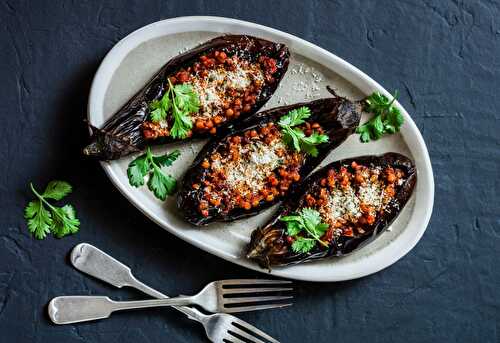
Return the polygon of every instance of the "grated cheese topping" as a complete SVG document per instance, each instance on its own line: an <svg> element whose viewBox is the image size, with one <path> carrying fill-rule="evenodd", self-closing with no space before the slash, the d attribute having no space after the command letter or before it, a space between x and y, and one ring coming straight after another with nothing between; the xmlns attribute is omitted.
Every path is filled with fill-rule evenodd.
<svg viewBox="0 0 500 343"><path fill-rule="evenodd" d="M367 179L364 184L354 188L350 185L345 188L337 188L329 192L327 201L323 208L320 209L320 211L327 222L334 224L340 219L356 222L358 218L362 216L361 206L366 205L372 207L375 211L379 211L384 206L384 187L380 180L370 181L368 175L366 174Z"/></svg>
<svg viewBox="0 0 500 343"><path fill-rule="evenodd" d="M335 222L341 218L347 217L351 219L357 218L361 216L360 205L360 199L356 195L352 187L348 187L346 190L338 189L335 190L329 194L327 206L329 208L324 212L330 221Z"/></svg>
<svg viewBox="0 0 500 343"><path fill-rule="evenodd" d="M232 57L234 70L227 70L224 66L220 65L214 69L209 71L206 77L202 77L197 74L190 83L200 98L200 110L198 114L193 115L193 119L201 118L205 119L214 117L216 115L221 113L223 109L224 103L231 103L231 97L228 93L232 90L243 92L247 88L255 81L264 82L264 74L259 65L250 63L235 56Z"/></svg>
<svg viewBox="0 0 500 343"><path fill-rule="evenodd" d="M362 203L373 206L377 211L381 208L383 201L383 189L378 182L373 183L369 183L365 186L361 186L358 191L359 193L359 198Z"/></svg>
<svg viewBox="0 0 500 343"><path fill-rule="evenodd" d="M278 156L278 150L288 149L283 142L280 140L272 144L265 144L259 141L246 145L240 149L240 158L236 161L230 161L223 166L221 162L212 167L215 169L222 169L226 176L225 182L228 187L234 190L238 190L241 195L256 193L263 187L267 179L276 168L283 164L284 160Z"/></svg>

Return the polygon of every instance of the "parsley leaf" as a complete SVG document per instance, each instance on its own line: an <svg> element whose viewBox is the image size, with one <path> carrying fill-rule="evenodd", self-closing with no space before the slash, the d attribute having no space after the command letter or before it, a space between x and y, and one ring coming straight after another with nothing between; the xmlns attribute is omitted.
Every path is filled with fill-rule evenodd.
<svg viewBox="0 0 500 343"><path fill-rule="evenodd" d="M72 234L78 232L79 228L80 222L76 217L76 213L74 207L68 204L62 207L54 207L53 214L53 224L52 232L57 236L55 237L60 238L68 234Z"/></svg>
<svg viewBox="0 0 500 343"><path fill-rule="evenodd" d="M156 123L167 119L167 115L170 111L173 119L173 124L170 131L173 138L178 138L183 139L187 137L193 125L190 113L195 113L199 111L200 102L198 94L194 91L192 86L188 84L180 84L173 86L170 80L168 80L169 88L160 100L155 100L150 103L149 107L151 111L150 115L150 119Z"/></svg>
<svg viewBox="0 0 500 343"><path fill-rule="evenodd" d="M292 248L293 251L299 253L306 253L313 249L316 245L316 241L326 247L329 245L321 240L321 236L328 230L329 226L328 224L322 222L321 216L319 212L311 208L304 208L297 214L282 217L279 219L287 224L287 235L295 238ZM305 233L305 236L297 236L301 233Z"/></svg>
<svg viewBox="0 0 500 343"><path fill-rule="evenodd" d="M302 141L301 148L307 153L315 157L318 155L318 150L315 145L317 145L328 142L329 138L327 135L319 134L317 132L313 132L310 136L303 138Z"/></svg>
<svg viewBox="0 0 500 343"><path fill-rule="evenodd" d="M70 184L64 181L60 181L54 180L55 181L50 181L42 195L45 198L50 198L56 200L60 200L70 193L72 190L72 188Z"/></svg>
<svg viewBox="0 0 500 343"><path fill-rule="evenodd" d="M148 182L148 187L153 193L156 197L163 201L166 199L167 195L173 195L176 190L176 179L169 175L163 174L161 170L154 164L152 174Z"/></svg>
<svg viewBox="0 0 500 343"><path fill-rule="evenodd" d="M385 134L392 134L399 131L400 128L404 121L404 119L399 109L394 106L393 105L398 96L398 92L396 91L391 101L385 96L378 92L375 92L365 99L365 109L375 115L372 118L357 128L356 132L360 134L360 140L365 143L371 140L376 140L380 138Z"/></svg>
<svg viewBox="0 0 500 343"><path fill-rule="evenodd" d="M311 113L310 109L308 107L304 106L290 111L289 111L287 115L281 117L278 123L281 126L289 126L291 127L299 125L304 123L306 119L310 117Z"/></svg>
<svg viewBox="0 0 500 343"><path fill-rule="evenodd" d="M166 119L167 112L162 108L158 107L159 108L155 108L150 114L150 117L152 121L157 123Z"/></svg>
<svg viewBox="0 0 500 343"><path fill-rule="evenodd" d="M321 217L318 211L315 210L310 208L303 208L301 211L301 215L303 219L304 223L308 230L313 232L318 235L322 235L328 228L328 224L322 223L321 222Z"/></svg>
<svg viewBox="0 0 500 343"><path fill-rule="evenodd" d="M175 94L174 102L176 106L185 111L189 113L196 112L199 110L199 106L200 104L198 94L194 92L193 87L188 84L179 84L173 87L173 91Z"/></svg>
<svg viewBox="0 0 500 343"><path fill-rule="evenodd" d="M189 132L192 127L192 121L190 117L187 112L184 112L174 105L173 115L174 121L173 125L171 129L171 136L174 138L178 138L183 139L187 137Z"/></svg>
<svg viewBox="0 0 500 343"><path fill-rule="evenodd" d="M50 212L47 210L45 208L40 200L34 200L36 201L31 201L25 209L25 218L27 221L28 228L31 233L38 239L44 239L49 232L50 234L50 228L52 225L52 218Z"/></svg>
<svg viewBox="0 0 500 343"><path fill-rule="evenodd" d="M56 181L50 181L43 193L39 194L30 182L31 191L38 199L30 202L25 209L25 214L24 216L27 221L29 231L38 239L44 239L48 233L52 232L56 237L60 238L66 235L78 232L79 228L80 222L76 217L76 213L72 205L66 205L62 207L56 207L50 204L46 199L60 200L70 193L72 189L71 185L64 181Z"/></svg>
<svg viewBox="0 0 500 343"><path fill-rule="evenodd" d="M153 156L153 161L160 167L166 167L171 166L180 155L180 151L179 150L175 150L169 154L167 154L160 156Z"/></svg>
<svg viewBox="0 0 500 343"><path fill-rule="evenodd" d="M298 237L292 244L292 250L297 253L306 253L313 249L314 248L316 244L316 240L311 238Z"/></svg>
<svg viewBox="0 0 500 343"><path fill-rule="evenodd" d="M180 156L180 152L176 150L169 154L158 156L153 155L149 147L148 146L146 153L136 158L129 165L127 171L129 182L132 186L137 187L144 185L144 178L147 174L150 177L147 183L148 189L160 200L164 201L166 197L175 193L177 186L176 179L169 175L165 175L161 170L161 167L167 167L172 165L176 159Z"/></svg>
<svg viewBox="0 0 500 343"><path fill-rule="evenodd" d="M137 187L144 185L144 178L147 174L150 167L149 165L149 161L146 154L145 154L138 157L132 161L129 165L127 169L127 175L129 179L129 182L132 186Z"/></svg>
<svg viewBox="0 0 500 343"><path fill-rule="evenodd" d="M318 154L317 145L328 142L329 138L327 135L319 134L314 131L310 136L306 137L303 131L298 128L293 127L304 123L306 119L311 116L311 110L307 107L300 107L300 108L289 111L288 114L281 117L278 124L282 129L283 139L286 144L292 147L297 151L303 151L315 158Z"/></svg>
<svg viewBox="0 0 500 343"><path fill-rule="evenodd" d="M302 231L303 221L301 216L295 215L291 215L293 216L285 216L280 219L281 221L286 222L287 228L287 234L290 236L295 236Z"/></svg>

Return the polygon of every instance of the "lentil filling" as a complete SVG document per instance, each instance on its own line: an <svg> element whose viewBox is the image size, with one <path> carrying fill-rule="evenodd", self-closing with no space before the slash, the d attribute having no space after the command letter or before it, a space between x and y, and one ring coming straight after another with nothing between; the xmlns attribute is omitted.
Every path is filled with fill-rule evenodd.
<svg viewBox="0 0 500 343"><path fill-rule="evenodd" d="M276 82L274 75L278 69L276 60L270 57L262 55L252 61L244 52L236 50L222 49L209 52L200 56L192 65L182 67L169 78L172 85L181 84L190 84L199 97L200 105L199 113L192 113L191 118L193 122L193 131L213 134L217 133L217 127L228 121L238 118L241 114L250 113L260 94L265 83L271 84ZM142 135L147 139L155 139L159 137L166 137L170 135L170 124L168 120L156 123L148 120L142 124ZM188 136L193 134L189 131Z"/></svg>
<svg viewBox="0 0 500 343"><path fill-rule="evenodd" d="M201 162L201 167L206 170L202 182L191 185L193 189L198 190L202 187L202 194L199 201L198 208L199 213L206 218L209 214L208 207L215 207L219 211L226 213L238 208L248 210L258 206L263 202L273 202L276 197L283 196L293 184L299 182L301 178L300 171L307 157L303 151L299 152L285 144L279 127L273 121L245 131L240 134L231 135L224 139L216 150L206 159ZM323 130L319 124L306 122L301 127L307 137L314 132L321 134Z"/></svg>

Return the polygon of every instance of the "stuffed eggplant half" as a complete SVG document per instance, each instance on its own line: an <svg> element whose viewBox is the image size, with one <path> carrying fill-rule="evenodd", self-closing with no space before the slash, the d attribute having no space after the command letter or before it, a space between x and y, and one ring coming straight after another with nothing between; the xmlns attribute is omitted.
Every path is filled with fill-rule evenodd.
<svg viewBox="0 0 500 343"><path fill-rule="evenodd" d="M416 180L416 171L412 162L405 156L394 153L388 153L380 156L365 156L333 162L311 175L304 183L299 191L283 204L275 216L267 225L254 231L247 252L247 257L256 261L264 268L268 268L319 259L331 256L342 256L360 248L383 232L398 215L412 194Z"/></svg>
<svg viewBox="0 0 500 343"><path fill-rule="evenodd" d="M133 152L139 151L149 145L166 143L193 137L203 137L215 134L221 128L253 114L266 103L276 89L287 69L289 62L289 51L285 45L245 35L228 35L213 39L187 52L172 59L161 68L151 80L99 129L92 126L91 142L84 150L84 154L103 160L117 159Z"/></svg>
<svg viewBox="0 0 500 343"><path fill-rule="evenodd" d="M186 173L178 197L178 207L184 214L187 221L198 226L217 221L231 221L239 218L251 216L281 200L306 176L322 161L331 150L341 144L356 128L360 120L362 108L362 102L352 102L342 97L334 96L309 102L280 107L258 113L234 128L230 128L227 133L209 141L198 155Z"/></svg>

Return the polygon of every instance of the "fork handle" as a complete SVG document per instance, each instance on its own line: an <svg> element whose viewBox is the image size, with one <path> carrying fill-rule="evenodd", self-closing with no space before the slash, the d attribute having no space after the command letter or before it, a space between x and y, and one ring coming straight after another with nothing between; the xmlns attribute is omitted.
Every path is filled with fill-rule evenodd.
<svg viewBox="0 0 500 343"><path fill-rule="evenodd" d="M81 243L73 248L71 255L71 264L80 271L110 284L119 288L126 286L136 289L154 298L164 299L169 297L136 279L131 272L130 268L94 246L87 243ZM172 306L177 310L185 314L190 319L203 323L208 319L207 315L192 307L180 306Z"/></svg>
<svg viewBox="0 0 500 343"><path fill-rule="evenodd" d="M194 304L191 297L175 297L173 298L157 299L153 299L133 301L112 301L113 305L113 311L126 310L131 309L150 308L154 307L177 306L185 306Z"/></svg>
<svg viewBox="0 0 500 343"><path fill-rule="evenodd" d="M127 286L133 288L142 292L154 298L165 300L171 298L136 279L133 275L132 275L131 279ZM193 307L181 306L172 305L172 307L181 312L185 314L189 319L197 321L204 324L208 317L208 316L197 309Z"/></svg>
<svg viewBox="0 0 500 343"><path fill-rule="evenodd" d="M110 316L112 312L123 310L155 307L181 305L187 305L192 303L191 297L181 297L165 299L160 299L137 301L114 301L107 297L99 296L61 296L53 299L49 304L49 315L53 322L57 324L67 324L81 322L106 318Z"/></svg>

